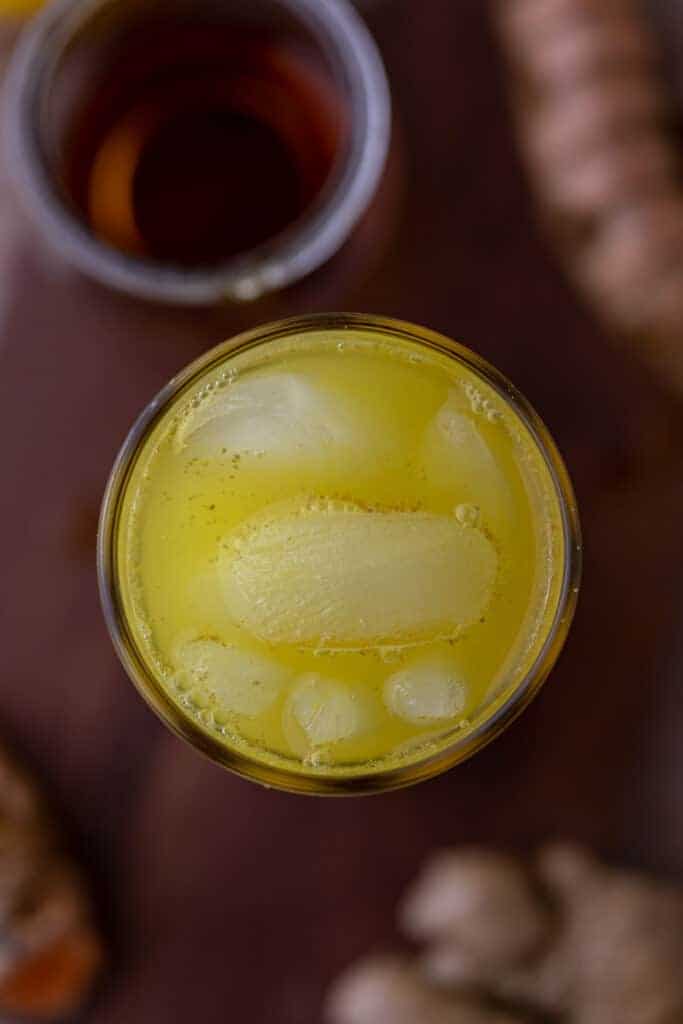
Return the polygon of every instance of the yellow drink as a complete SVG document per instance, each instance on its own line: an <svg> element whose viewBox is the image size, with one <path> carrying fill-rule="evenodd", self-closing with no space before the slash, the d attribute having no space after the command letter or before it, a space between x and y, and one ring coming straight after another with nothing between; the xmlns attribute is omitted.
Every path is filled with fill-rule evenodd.
<svg viewBox="0 0 683 1024"><path fill-rule="evenodd" d="M103 557L111 556L111 586L124 628L118 644L135 679L171 724L224 763L268 781L303 789L395 784L439 770L482 742L484 725L509 716L511 696L543 679L562 641L572 606L572 539L563 492L568 486L556 453L543 448L498 383L425 331L417 341L406 326L350 318L321 321L267 328L267 344L224 345L195 367L146 429L115 475L108 501L118 513L108 528L105 507Z"/></svg>

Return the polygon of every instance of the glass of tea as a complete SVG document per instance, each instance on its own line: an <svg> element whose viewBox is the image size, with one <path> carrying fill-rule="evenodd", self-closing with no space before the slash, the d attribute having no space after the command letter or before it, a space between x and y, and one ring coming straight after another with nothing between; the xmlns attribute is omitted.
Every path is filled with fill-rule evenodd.
<svg viewBox="0 0 683 1024"><path fill-rule="evenodd" d="M546 428L513 386L474 353L431 331L385 318L325 314L271 324L228 341L189 366L159 394L132 429L113 470L103 506L99 539L100 588L108 626L122 662L141 693L169 726L222 765L263 783L308 793L356 793L400 787L444 771L484 745L521 711L543 683L566 638L576 601L580 568L579 526L569 478Z"/></svg>
<svg viewBox="0 0 683 1024"><path fill-rule="evenodd" d="M390 130L390 101L382 61L361 19L344 0L134 0L58 0L36 18L19 47L10 72L7 130L10 167L38 222L60 250L83 271L123 291L185 305L251 299L297 280L325 262L345 241L372 199L384 166Z"/></svg>

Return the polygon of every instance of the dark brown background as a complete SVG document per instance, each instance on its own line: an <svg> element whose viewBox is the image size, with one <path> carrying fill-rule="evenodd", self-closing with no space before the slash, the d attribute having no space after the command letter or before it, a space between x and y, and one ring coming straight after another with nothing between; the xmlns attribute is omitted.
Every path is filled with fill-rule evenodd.
<svg viewBox="0 0 683 1024"><path fill-rule="evenodd" d="M368 12L390 72L402 146L375 212L344 256L306 285L256 306L211 313L180 313L134 304L68 273L21 221L3 271L0 348L2 726L41 773L70 823L74 843L90 867L113 952L113 969L87 1017L96 1024L240 1020L300 1024L320 1020L321 992L334 973L361 952L393 942L392 907L425 853L437 844L492 840L523 852L549 836L579 837L618 859L672 872L683 870L683 833L680 682L683 542L682 410L655 379L611 345L574 298L534 232L530 205L513 147L498 63L482 0L376 0ZM327 308L387 313L421 322L462 340L494 362L522 388L555 433L576 484L585 534L585 580L576 623L564 654L539 700L507 734L470 763L435 781L394 795L335 802L265 791L222 772L167 733L142 703L116 661L98 609L94 565L96 513L111 461L133 416L171 374L209 345L241 328L284 314ZM3 215L14 205L2 194Z"/></svg>

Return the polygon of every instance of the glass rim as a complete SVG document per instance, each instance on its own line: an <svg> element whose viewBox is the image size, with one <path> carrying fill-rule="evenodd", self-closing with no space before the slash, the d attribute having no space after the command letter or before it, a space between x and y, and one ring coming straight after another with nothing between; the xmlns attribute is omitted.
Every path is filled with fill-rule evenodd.
<svg viewBox="0 0 683 1024"><path fill-rule="evenodd" d="M22 35L10 62L4 98L4 125L9 173L30 214L57 251L84 273L117 290L137 297L179 305L196 306L249 301L298 281L328 261L341 248L368 207L378 187L387 159L391 129L391 101L387 77L379 50L363 19L347 0L272 0L305 26L322 51L326 46L348 77L350 115L348 144L334 165L319 197L292 224L261 244L211 268L176 267L127 254L97 238L59 196L42 151L39 127L41 107L55 67L74 35L101 9L126 0L55 0L34 18Z"/></svg>
<svg viewBox="0 0 683 1024"><path fill-rule="evenodd" d="M475 352L441 334L424 327L390 317L353 313L319 313L274 321L236 335L202 354L171 379L141 412L128 433L115 459L102 501L97 544L97 568L100 599L107 628L120 661L139 693L171 731L216 763L245 778L289 792L325 795L348 795L389 791L431 778L459 764L492 741L525 709L544 683L564 646L577 604L582 562L581 531L573 488L563 460L548 429L528 401L502 373ZM505 697L469 731L438 750L415 762L346 776L291 771L256 759L214 737L178 707L144 663L128 625L117 582L116 551L121 505L130 475L147 436L175 398L226 357L299 333L352 328L388 335L431 348L459 361L493 387L528 429L548 469L560 509L564 557L563 574L554 612L542 643L526 674Z"/></svg>

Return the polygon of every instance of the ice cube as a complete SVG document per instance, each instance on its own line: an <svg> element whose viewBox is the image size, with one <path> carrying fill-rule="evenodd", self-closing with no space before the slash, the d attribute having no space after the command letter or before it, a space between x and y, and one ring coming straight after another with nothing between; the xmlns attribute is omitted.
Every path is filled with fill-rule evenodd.
<svg viewBox="0 0 683 1024"><path fill-rule="evenodd" d="M237 534L226 540L220 564L223 591L229 616L244 628L266 642L349 650L381 645L400 645L453 635L479 619L491 596L497 571L497 554L490 540L479 530L461 525L456 518L421 512L370 511L353 505L330 501L293 510L276 508L246 524Z"/></svg>
<svg viewBox="0 0 683 1024"><path fill-rule="evenodd" d="M459 504L471 506L482 515L485 521L496 521L509 514L511 504L508 485L487 443L472 417L458 405L458 394L453 394L441 407L425 431L422 448L422 461L428 477L435 484L445 486L452 490Z"/></svg>
<svg viewBox="0 0 683 1024"><path fill-rule="evenodd" d="M424 725L437 720L451 718L462 713L466 705L467 689L455 664L445 656L439 657L423 655L390 676L385 682L384 691L385 703L392 713L413 724Z"/></svg>
<svg viewBox="0 0 683 1024"><path fill-rule="evenodd" d="M371 715L357 695L342 683L315 673L308 673L301 676L296 683L289 699L287 711L303 731L309 745L315 747L334 743L354 737L368 730L371 724Z"/></svg>
<svg viewBox="0 0 683 1024"><path fill-rule="evenodd" d="M209 639L199 639L183 644L176 653L176 661L184 683L214 697L220 709L227 712L251 717L255 717L268 709L276 699L288 677L288 672L271 659L259 653Z"/></svg>
<svg viewBox="0 0 683 1024"><path fill-rule="evenodd" d="M272 372L238 378L221 392L204 400L181 422L176 435L176 447L180 449L187 447L194 453L206 457L232 457L237 454L254 455L292 460L309 460L332 448L356 446L362 442L362 432L349 411L338 397L318 386L300 373Z"/></svg>

